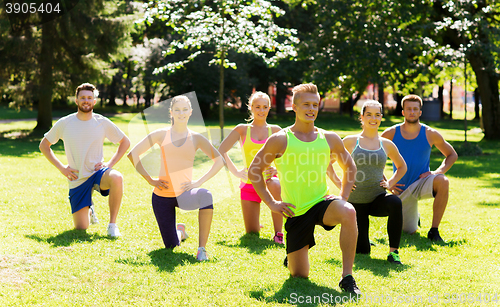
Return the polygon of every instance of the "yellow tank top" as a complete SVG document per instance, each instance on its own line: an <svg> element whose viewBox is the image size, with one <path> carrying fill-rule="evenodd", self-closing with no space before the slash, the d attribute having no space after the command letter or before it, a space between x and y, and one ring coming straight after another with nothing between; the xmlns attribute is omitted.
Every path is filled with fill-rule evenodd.
<svg viewBox="0 0 500 307"><path fill-rule="evenodd" d="M184 143L178 147L173 144L171 137L171 128L167 128L164 139L161 145L161 172L159 179L168 181L168 189L159 190L156 186L153 192L157 195L163 197L176 197L182 194L182 183L187 182L192 180L192 173L194 160L196 151L194 146L192 133L189 130Z"/></svg>
<svg viewBox="0 0 500 307"><path fill-rule="evenodd" d="M258 151L261 149L269 137L272 133L272 130L270 126L268 128L268 138L261 141L256 141L251 138L251 125L248 125L247 130L246 136L241 145L243 156L244 164L247 170L249 169L250 165ZM250 180L241 183L247 184L251 184ZM268 178L264 178L267 180Z"/></svg>

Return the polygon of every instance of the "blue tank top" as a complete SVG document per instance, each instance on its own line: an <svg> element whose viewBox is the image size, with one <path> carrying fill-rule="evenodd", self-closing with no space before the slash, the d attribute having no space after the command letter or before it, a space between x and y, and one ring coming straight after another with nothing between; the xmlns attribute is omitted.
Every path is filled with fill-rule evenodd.
<svg viewBox="0 0 500 307"><path fill-rule="evenodd" d="M400 188L404 190L417 180L421 174L430 171L429 165L430 161L431 146L430 146L426 136L426 130L427 126L422 124L418 136L414 139L409 140L402 137L400 129L400 124L396 126L395 134L393 138L393 142L397 147L407 166L407 171L403 177L398 183L405 185ZM393 171L397 169L393 162Z"/></svg>

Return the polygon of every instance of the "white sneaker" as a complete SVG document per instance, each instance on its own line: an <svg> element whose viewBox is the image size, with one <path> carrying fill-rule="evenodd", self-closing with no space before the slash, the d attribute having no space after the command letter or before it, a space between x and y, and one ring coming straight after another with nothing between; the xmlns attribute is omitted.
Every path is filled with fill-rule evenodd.
<svg viewBox="0 0 500 307"><path fill-rule="evenodd" d="M208 257L207 253L204 247L199 247L198 249L197 256L196 256L198 261L205 261L209 260Z"/></svg>
<svg viewBox="0 0 500 307"><path fill-rule="evenodd" d="M183 241L190 237L189 236L185 230L185 224L182 223L178 223L177 226L177 230L180 231L181 235L180 241Z"/></svg>
<svg viewBox="0 0 500 307"><path fill-rule="evenodd" d="M90 212L90 223L93 224L98 224L99 222L99 220L96 213L93 205L92 204L89 208Z"/></svg>
<svg viewBox="0 0 500 307"><path fill-rule="evenodd" d="M113 237L117 237L121 236L121 234L119 230L117 225L115 224L109 224L107 228L107 235Z"/></svg>

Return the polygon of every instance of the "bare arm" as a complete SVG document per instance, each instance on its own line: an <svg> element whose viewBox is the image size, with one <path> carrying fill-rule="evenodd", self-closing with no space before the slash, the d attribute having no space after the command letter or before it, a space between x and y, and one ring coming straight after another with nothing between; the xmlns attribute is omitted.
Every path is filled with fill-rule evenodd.
<svg viewBox="0 0 500 307"><path fill-rule="evenodd" d="M70 180L74 180L78 179L78 170L72 168L67 165L63 165L60 160L56 157L51 147L52 144L44 137L40 143L39 148L41 152L51 164L53 164L64 176Z"/></svg>
<svg viewBox="0 0 500 307"><path fill-rule="evenodd" d="M217 174L224 165L223 159L221 155L217 150L206 138L199 134L193 134L195 145L196 150L201 149L208 157L212 159L213 163L210 169L199 179L195 181L182 183L182 187L184 191L188 191L194 188L198 188L204 183Z"/></svg>
<svg viewBox="0 0 500 307"><path fill-rule="evenodd" d="M247 127L243 125L239 125L234 128L221 144L219 148L219 151L223 158L226 165L231 173L235 176L245 181L247 180L247 172L244 168L239 171L227 153L241 137L241 132L240 134L241 127Z"/></svg>
<svg viewBox="0 0 500 307"><path fill-rule="evenodd" d="M151 133L144 138L137 144L134 146L127 156L139 174L151 185L157 187L161 190L164 188L166 189L168 184L165 180L153 179L143 166L141 161L140 156L146 152L156 144L160 145L162 142L165 134L165 130L156 130Z"/></svg>
<svg viewBox="0 0 500 307"><path fill-rule="evenodd" d="M394 137L395 133L395 128L394 126L386 129L381 135L383 137L392 141Z"/></svg>
<svg viewBox="0 0 500 307"><path fill-rule="evenodd" d="M119 142L119 146L117 150L108 163L102 164L104 163L100 163L96 164L95 169L96 170L106 166L112 169L114 165L119 162L129 148L130 146L130 141L128 137L124 136Z"/></svg>
<svg viewBox="0 0 500 307"><path fill-rule="evenodd" d="M342 184L341 185L340 196L343 200L347 200L353 187L355 181L355 177L357 169L353 160L351 156L344 146L343 142L337 134L332 132L326 132L325 135L326 138L330 147L331 161L337 161L339 165L343 170Z"/></svg>
<svg viewBox="0 0 500 307"><path fill-rule="evenodd" d="M275 159L283 154L287 145L286 135L283 133L278 133L272 135L254 158L248 172L248 177L257 193L270 209L270 210L281 214L286 218L295 216L293 212L290 208L295 208L294 204L285 203L274 199L268 189L265 183L263 172Z"/></svg>
<svg viewBox="0 0 500 307"><path fill-rule="evenodd" d="M384 148L387 153L388 157L392 160L397 169L393 174L393 175L390 179L386 180L385 174L383 180L380 185L389 190L393 190L399 180L403 177L407 170L407 166L403 158L400 154L399 151L393 142L389 140L383 140L383 144Z"/></svg>
<svg viewBox="0 0 500 307"><path fill-rule="evenodd" d="M335 162L331 162L328 167L327 170L327 174L330 179L340 191L342 184L342 182L340 178L339 178L333 168L333 165L331 165Z"/></svg>
<svg viewBox="0 0 500 307"><path fill-rule="evenodd" d="M432 147L433 144L445 157L445 158L441 164L436 170L431 172L433 174L445 174L452 166L457 160L458 156L456 152L452 146L446 141L444 139L440 133L433 129L430 129L427 133L428 138Z"/></svg>

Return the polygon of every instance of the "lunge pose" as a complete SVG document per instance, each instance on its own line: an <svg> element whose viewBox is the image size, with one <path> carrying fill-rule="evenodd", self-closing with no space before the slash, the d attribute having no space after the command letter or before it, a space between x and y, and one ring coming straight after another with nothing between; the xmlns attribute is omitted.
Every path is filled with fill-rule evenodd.
<svg viewBox="0 0 500 307"><path fill-rule="evenodd" d="M388 216L387 229L389 240L389 253L387 258L390 263L401 264L398 250L402 231L402 207L401 200L395 195L386 193L386 189L392 189L397 182L402 178L406 171L406 165L396 146L389 140L378 136L378 130L382 117L382 105L377 101L370 100L365 102L362 108L360 117L362 126L362 132L356 135L348 136L343 139L344 144L356 164L357 170L355 188L347 200L355 207L358 227L357 253L370 254L369 229L369 216L383 217ZM398 170L387 181L383 174L388 156L394 163Z"/></svg>
<svg viewBox="0 0 500 307"><path fill-rule="evenodd" d="M404 123L386 129L381 136L392 140L399 150L407 165L407 171L403 178L392 189L394 194L399 195L402 201L403 211L403 230L411 234L417 231L420 217L418 210L418 200L434 197L433 208L432 226L428 233L428 238L432 241L443 242L438 230L448 202L449 190L449 180L444 174L449 170L458 158L456 151L443 137L438 131L420 123L419 119L422 113L422 99L416 95L407 95L402 100ZM432 145L436 147L445 157L440 166L434 171L430 171L430 156Z"/></svg>
<svg viewBox="0 0 500 307"><path fill-rule="evenodd" d="M209 259L205 248L208 241L213 214L212 194L207 190L199 187L215 175L223 166L223 160L219 153L206 138L188 128L188 121L192 113L191 101L185 96L176 96L171 100L170 112L172 123L171 127L156 130L149 134L135 146L128 155L135 168L154 189L152 197L152 205L162 238L166 248L173 248L188 237L186 233L184 224L176 224L176 217L175 206L188 211L199 209L199 247L197 253L197 260L202 261ZM140 156L156 144L161 147L161 166L159 178L155 179L150 176L141 162ZM199 148L213 161L211 168L198 180L192 180L193 163L195 159L195 154Z"/></svg>
<svg viewBox="0 0 500 307"><path fill-rule="evenodd" d="M260 207L261 199L255 190L247 175L248 168L253 160L255 155L262 147L270 135L281 130L280 126L274 125L269 125L266 120L270 110L271 105L269 96L262 92L255 92L250 96L248 105L251 115L249 124L240 124L234 128L222 143L219 150L226 162L228 167L232 174L241 179L240 190L241 204L246 233L258 233L260 230ZM280 193L281 188L277 177L273 176L275 173L275 168L269 166L264 172L264 178L267 188L276 200L281 200ZM227 153L239 139L240 140L245 168L238 170ZM272 212L272 217L274 228L274 241L279 244L284 244L282 231L283 219L282 215Z"/></svg>
<svg viewBox="0 0 500 307"><path fill-rule="evenodd" d="M320 225L327 230L333 229L335 225L341 224L340 237L340 245L342 252L342 278L339 284L340 288L351 293L361 294L352 275L352 270L355 254L357 236L356 213L354 208L347 200L353 186L356 167L338 135L315 127L314 123L319 110L320 98L315 84L301 84L293 88L293 109L296 114L295 123L270 137L264 146L256 155L248 171L248 176L260 197L273 212L277 212L287 219L285 224L288 267L293 277L309 277L309 267L308 249L315 245L314 230L316 225ZM327 167L336 159L344 172L339 197L328 196L328 189L326 181ZM281 183L283 202L273 198L265 184L263 172L274 160Z"/></svg>
<svg viewBox="0 0 500 307"><path fill-rule="evenodd" d="M130 145L128 137L114 124L108 119L101 115L92 113L98 93L94 85L85 82L76 89L76 103L78 108L77 112L59 119L42 140L39 147L42 154L67 178L69 185L69 196L75 229L87 229L90 222L95 223L99 222L92 204L92 190L97 190L104 196L109 196L110 221L107 230L107 234L112 237L120 236L120 232L116 224L117 215L121 204L123 192L123 174L111 168L123 157ZM105 138L115 143L119 143L118 149L108 162L104 162L103 155L103 143ZM68 165L63 165L55 155L51 148L59 139L63 139Z"/></svg>

